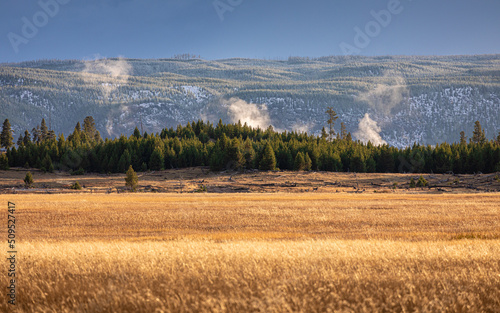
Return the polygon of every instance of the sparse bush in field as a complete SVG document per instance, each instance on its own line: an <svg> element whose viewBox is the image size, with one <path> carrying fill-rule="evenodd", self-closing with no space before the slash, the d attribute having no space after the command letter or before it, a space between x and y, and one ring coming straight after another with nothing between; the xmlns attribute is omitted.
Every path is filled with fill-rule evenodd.
<svg viewBox="0 0 500 313"><path fill-rule="evenodd" d="M126 173L126 177L125 180L126 184L125 184L127 188L131 189L132 191L136 191L138 186L138 177L131 164L129 167L129 168Z"/></svg>
<svg viewBox="0 0 500 313"><path fill-rule="evenodd" d="M396 182L394 182L392 188L392 189L396 190L397 189L398 183Z"/></svg>
<svg viewBox="0 0 500 313"><path fill-rule="evenodd" d="M418 180L416 185L418 186L416 187L423 187L421 188L428 186L428 181L421 175Z"/></svg>
<svg viewBox="0 0 500 313"><path fill-rule="evenodd" d="M196 192L200 192L198 193L203 192L207 192L207 187L204 185L200 185L198 189L196 190L194 191Z"/></svg>
<svg viewBox="0 0 500 313"><path fill-rule="evenodd" d="M77 181L69 188L76 190L81 190L82 188L78 181Z"/></svg>
<svg viewBox="0 0 500 313"><path fill-rule="evenodd" d="M33 177L31 173L32 172L27 172L27 173L24 179L25 186L29 188L33 185L34 181Z"/></svg>
<svg viewBox="0 0 500 313"><path fill-rule="evenodd" d="M500 176L497 174L494 179L497 181L500 181Z"/></svg>
<svg viewBox="0 0 500 313"><path fill-rule="evenodd" d="M410 179L409 187L412 188L416 188L416 183L413 177Z"/></svg>

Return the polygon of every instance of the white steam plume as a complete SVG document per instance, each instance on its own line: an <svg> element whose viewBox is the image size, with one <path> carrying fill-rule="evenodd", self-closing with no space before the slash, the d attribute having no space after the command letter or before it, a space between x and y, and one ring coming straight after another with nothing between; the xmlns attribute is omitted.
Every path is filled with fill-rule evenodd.
<svg viewBox="0 0 500 313"><path fill-rule="evenodd" d="M117 59L110 60L110 59L97 58L93 60L84 61L84 68L82 72L83 77L86 83L98 85L98 86L106 100L121 85L126 84L132 72L132 67L124 58L120 57ZM93 74L98 74L102 76L91 75Z"/></svg>
<svg viewBox="0 0 500 313"><path fill-rule="evenodd" d="M408 91L405 79L397 74L389 71L386 71L383 76L386 83L377 84L375 88L369 91L364 93L359 96L360 100L368 103L371 108L378 113L389 115L392 109L394 108L404 100L405 96L408 96Z"/></svg>
<svg viewBox="0 0 500 313"><path fill-rule="evenodd" d="M113 132L113 121L109 118L108 117L106 124L106 130L108 134L108 136L112 136Z"/></svg>
<svg viewBox="0 0 500 313"><path fill-rule="evenodd" d="M377 146L383 145L387 143L386 141L381 138L380 134L381 128L377 124L377 122L373 121L368 113L366 113L363 119L361 119L359 124L358 129L354 134L355 137L365 143L368 143L368 141Z"/></svg>
<svg viewBox="0 0 500 313"><path fill-rule="evenodd" d="M232 98L228 100L224 103L228 106L228 112L232 122L236 123L240 120L242 124L246 123L250 126L255 128L260 127L261 129L265 129L271 125L271 120L268 111L267 106L264 104L259 105L257 104L247 102L238 98Z"/></svg>
<svg viewBox="0 0 500 313"><path fill-rule="evenodd" d="M304 123L306 122L296 122L296 123L292 125L292 131L295 131L299 133L310 133L312 128L314 127L314 123L312 122Z"/></svg>

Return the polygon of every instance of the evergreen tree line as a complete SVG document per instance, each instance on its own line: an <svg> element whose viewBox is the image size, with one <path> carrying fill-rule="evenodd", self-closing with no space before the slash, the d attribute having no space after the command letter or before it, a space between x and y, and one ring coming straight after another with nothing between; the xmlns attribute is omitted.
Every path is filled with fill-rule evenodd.
<svg viewBox="0 0 500 313"><path fill-rule="evenodd" d="M475 129L469 141L462 131L460 142L451 144L445 142L434 147L415 144L411 147L400 149L386 145L376 146L354 141L344 126L340 134L335 135L333 128L335 115L330 112L329 131L323 130L322 135L318 136L295 132L275 132L271 126L265 130L238 123L225 125L221 121L216 125L199 120L176 128L163 129L159 134L141 133L137 127L129 138L123 135L118 138L102 140L92 117L86 117L82 126L78 122L73 132L66 138L63 133L57 136L47 128L45 120L30 133L27 129L14 146L9 120L4 121L1 137L3 147L7 148L7 152L0 156L0 167L4 169L11 167L32 167L47 171L62 170L81 175L85 172L102 173L125 173L131 165L137 171L157 170L201 166L208 166L215 171L230 169L238 170L249 169L274 170L305 170L395 173L411 172L420 173L487 173L500 171L500 132L497 140L487 140L479 122L475 123Z"/></svg>

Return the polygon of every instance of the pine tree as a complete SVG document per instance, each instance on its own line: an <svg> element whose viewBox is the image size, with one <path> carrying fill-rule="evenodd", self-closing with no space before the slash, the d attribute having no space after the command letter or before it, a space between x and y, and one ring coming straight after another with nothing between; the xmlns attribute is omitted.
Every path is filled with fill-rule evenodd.
<svg viewBox="0 0 500 313"><path fill-rule="evenodd" d="M423 187L421 188L428 186L428 183L426 179L421 175L420 175L419 179L416 184L417 187Z"/></svg>
<svg viewBox="0 0 500 313"><path fill-rule="evenodd" d="M31 135L28 130L25 130L23 139L23 143L26 147L30 142L31 144Z"/></svg>
<svg viewBox="0 0 500 313"><path fill-rule="evenodd" d="M29 188L30 187L33 185L34 181L33 177L31 173L31 172L28 171L24 179L25 186Z"/></svg>
<svg viewBox="0 0 500 313"><path fill-rule="evenodd" d="M23 137L20 133L20 135L16 143L18 147L22 145L23 145Z"/></svg>
<svg viewBox="0 0 500 313"><path fill-rule="evenodd" d="M337 114L333 109L333 107L327 107L327 109L326 113L328 114L329 118L327 122L329 126L330 130L329 131L330 142L331 140L332 142L335 135L334 126L335 122L338 118Z"/></svg>
<svg viewBox="0 0 500 313"><path fill-rule="evenodd" d="M245 167L248 169L253 168L255 159L255 151L253 147L252 143L249 138L247 138L244 143L243 146L243 153L245 161Z"/></svg>
<svg viewBox="0 0 500 313"><path fill-rule="evenodd" d="M464 131L461 131L460 134L460 144L462 145L466 145L467 143L467 138Z"/></svg>
<svg viewBox="0 0 500 313"><path fill-rule="evenodd" d="M354 153L350 158L350 170L354 172L357 172L362 173L366 172L366 166L364 156L361 150L357 149Z"/></svg>
<svg viewBox="0 0 500 313"><path fill-rule="evenodd" d="M310 171L312 168L312 161L308 153L306 153L305 156L305 168L303 168L307 171Z"/></svg>
<svg viewBox="0 0 500 313"><path fill-rule="evenodd" d="M93 141L95 140L96 132L96 128L94 118L91 116L86 116L83 123L83 132L89 140Z"/></svg>
<svg viewBox="0 0 500 313"><path fill-rule="evenodd" d="M141 138L141 135L139 130L136 126L133 133L133 136L138 139Z"/></svg>
<svg viewBox="0 0 500 313"><path fill-rule="evenodd" d="M2 131L0 135L0 147L4 147L4 148L8 149L14 145L12 132L10 123L8 119L5 119L5 120L3 124Z"/></svg>
<svg viewBox="0 0 500 313"><path fill-rule="evenodd" d="M341 138L342 140L346 140L347 138L347 130L345 125L342 121L341 123Z"/></svg>
<svg viewBox="0 0 500 313"><path fill-rule="evenodd" d="M486 141L485 131L483 130L479 121L476 121L475 124L473 133L472 142L478 144L484 144Z"/></svg>
<svg viewBox="0 0 500 313"><path fill-rule="evenodd" d="M393 154L390 149L389 147L385 145L381 147L380 156L378 160L377 168L378 172L383 173L390 173L394 172L395 163Z"/></svg>
<svg viewBox="0 0 500 313"><path fill-rule="evenodd" d="M76 180L74 184L70 186L71 189L76 190L81 190L82 188L79 182L77 181Z"/></svg>
<svg viewBox="0 0 500 313"><path fill-rule="evenodd" d="M225 155L219 144L220 140L217 140L217 142L215 146L212 151L209 162L210 168L213 171L218 171L223 170L225 165L224 161Z"/></svg>
<svg viewBox="0 0 500 313"><path fill-rule="evenodd" d="M500 145L500 132L499 132L497 137L496 140L497 145Z"/></svg>
<svg viewBox="0 0 500 313"><path fill-rule="evenodd" d="M276 159L274 151L269 141L268 143L266 144L263 152L263 156L260 163L260 169L263 170L274 170L276 167Z"/></svg>
<svg viewBox="0 0 500 313"><path fill-rule="evenodd" d="M33 142L36 143L40 143L41 141L41 135L40 126L39 126L32 128L33 138Z"/></svg>
<svg viewBox="0 0 500 313"><path fill-rule="evenodd" d="M124 173L128 168L131 164L131 156L127 148L121 156L118 163L117 167L117 171L121 173Z"/></svg>
<svg viewBox="0 0 500 313"><path fill-rule="evenodd" d="M164 159L164 155L161 149L157 147L158 148L155 148L151 156L149 168L152 170L161 170L163 169Z"/></svg>
<svg viewBox="0 0 500 313"><path fill-rule="evenodd" d="M69 141L73 141L75 143L80 143L82 138L82 134L80 122L76 122L78 123L76 124L72 134L69 135L67 140Z"/></svg>
<svg viewBox="0 0 500 313"><path fill-rule="evenodd" d="M0 154L0 170L8 170L9 168L9 160L6 154Z"/></svg>
<svg viewBox="0 0 500 313"><path fill-rule="evenodd" d="M412 188L416 188L416 183L414 178L412 177L410 180L409 187Z"/></svg>
<svg viewBox="0 0 500 313"><path fill-rule="evenodd" d="M366 172L371 173L377 172L376 171L376 162L373 157L370 156L366 161Z"/></svg>
<svg viewBox="0 0 500 313"><path fill-rule="evenodd" d="M100 132L97 130L96 130L94 138L94 141L98 143L102 141L102 138Z"/></svg>
<svg viewBox="0 0 500 313"><path fill-rule="evenodd" d="M129 167L129 168L126 173L125 183L126 187L134 191L136 191L138 186L138 177L131 164Z"/></svg>
<svg viewBox="0 0 500 313"><path fill-rule="evenodd" d="M54 140L56 139L56 135L54 130L49 130L48 133L47 138L45 139L50 140Z"/></svg>
<svg viewBox="0 0 500 313"><path fill-rule="evenodd" d="M299 151L296 155L294 162L294 170L299 171L301 171L305 169L305 160L304 155L303 153Z"/></svg>
<svg viewBox="0 0 500 313"><path fill-rule="evenodd" d="M41 169L45 171L52 172L53 172L54 169L52 161L48 153L47 152L44 158L41 163Z"/></svg>
<svg viewBox="0 0 500 313"><path fill-rule="evenodd" d="M225 159L226 164L231 164L233 168L238 169L242 169L245 165L245 159L243 154L240 148L240 143L238 138L234 138L230 141L226 154L226 161Z"/></svg>
<svg viewBox="0 0 500 313"><path fill-rule="evenodd" d="M321 134L321 138L326 140L328 137L328 133L326 131L325 127L322 127Z"/></svg>
<svg viewBox="0 0 500 313"><path fill-rule="evenodd" d="M43 117L41 122L40 129L40 141L45 141L48 137L48 128L47 126L44 118Z"/></svg>

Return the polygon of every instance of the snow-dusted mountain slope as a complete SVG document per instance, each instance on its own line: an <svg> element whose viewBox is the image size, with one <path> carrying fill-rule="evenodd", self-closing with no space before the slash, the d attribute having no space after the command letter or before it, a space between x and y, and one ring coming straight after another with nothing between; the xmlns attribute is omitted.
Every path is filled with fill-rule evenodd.
<svg viewBox="0 0 500 313"><path fill-rule="evenodd" d="M77 122L92 114L103 136L114 137L122 133L129 135L141 122L146 131L155 132L199 119L229 122L243 121L256 126L265 127L271 123L275 129L305 131L317 133L326 125L326 108L331 105L339 115L336 130L340 129L340 121L354 134L358 129L359 121L368 113L381 129L380 136L390 144L401 147L417 142L428 144L457 141L461 130L471 133L474 121L479 120L491 139L500 129L500 55L480 56L426 57L328 57L315 59L293 58L283 61L236 59L210 61L202 60L143 60L113 59L89 61L64 61L52 60L0 65L0 120L9 118L17 136L26 129L30 130L45 118L56 132L70 133Z"/></svg>

